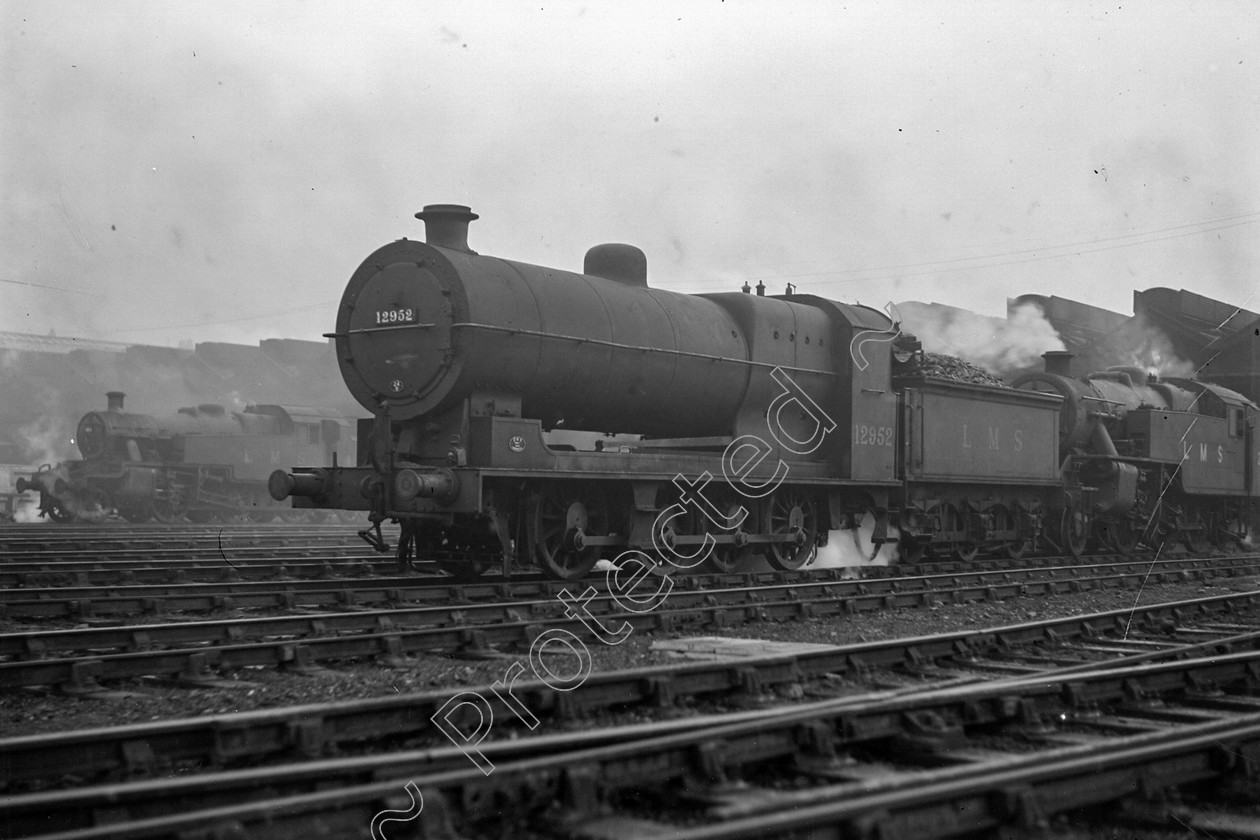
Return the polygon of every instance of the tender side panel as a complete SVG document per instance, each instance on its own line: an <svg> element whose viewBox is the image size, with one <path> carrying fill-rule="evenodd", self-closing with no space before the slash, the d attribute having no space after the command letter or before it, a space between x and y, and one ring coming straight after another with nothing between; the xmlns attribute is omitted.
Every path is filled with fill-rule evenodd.
<svg viewBox="0 0 1260 840"><path fill-rule="evenodd" d="M1226 419L1194 414L1155 410L1134 410L1128 414L1128 431L1139 440L1145 440L1149 458L1174 464L1179 462L1178 479L1184 491L1191 494L1224 495L1245 493L1244 474L1245 443L1243 437L1229 435Z"/></svg>
<svg viewBox="0 0 1260 840"><path fill-rule="evenodd" d="M1006 482L1056 482L1060 479L1057 449L1060 399L1026 392L927 382L903 391L903 421L906 434L906 479L957 482L993 481Z"/></svg>

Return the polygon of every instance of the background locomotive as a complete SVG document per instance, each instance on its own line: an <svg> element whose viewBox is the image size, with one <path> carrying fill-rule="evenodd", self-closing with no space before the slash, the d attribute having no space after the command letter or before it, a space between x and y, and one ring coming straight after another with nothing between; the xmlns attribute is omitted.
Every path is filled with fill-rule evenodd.
<svg viewBox="0 0 1260 840"><path fill-rule="evenodd" d="M1227 390L1187 381L1173 386L1134 382L1130 373L1112 371L1084 384L1055 371L1026 378L1013 388L944 381L921 375L920 348L880 311L808 295L682 294L648 288L643 252L624 244L592 247L581 274L477 255L467 245L468 207L433 204L417 215L427 226L427 242L400 240L378 249L355 271L342 298L334 337L344 383L375 419L361 422L358 467L304 468L272 475L271 492L299 506L367 510L374 522L397 519L403 526L399 555L424 548L457 572L478 573L492 557L539 567L556 578L579 577L602 556L663 546L685 555L705 546L708 566L728 571L756 553L781 570L802 567L833 530L870 526L869 551L895 540L904 554L1004 552L1015 555L1046 545L1080 554L1098 530L1117 548L1174 536L1242 534L1256 510L1255 405ZM1216 465L1194 465L1177 441L1185 440L1221 455Z"/></svg>
<svg viewBox="0 0 1260 840"><path fill-rule="evenodd" d="M79 422L75 441L84 459L45 467L29 478L17 478L17 491L39 490L41 513L58 522L106 517L114 509L128 521L176 521L185 517L197 523L244 514L262 520L291 513L286 506L279 506L267 493L267 475L279 466L303 462L335 463L354 452L353 422L331 411L306 407L255 404L233 413L214 403L181 408L173 416L163 417L124 412L124 394L116 391L107 393L107 410L87 412Z"/></svg>
<svg viewBox="0 0 1260 840"><path fill-rule="evenodd" d="M1260 489L1260 453L1255 442L1256 405L1229 389L1191 379L1161 378L1135 367L1112 367L1079 380L1071 375L1071 353L1046 353L1046 371L1021 376L1013 383L1015 387L1063 396L1059 448L1064 467L1064 487L1080 499L1078 520L1072 526L1069 546L1078 554L1091 533L1096 533L1103 547L1127 555L1142 542L1155 547L1171 538L1180 538L1195 549L1248 535Z"/></svg>

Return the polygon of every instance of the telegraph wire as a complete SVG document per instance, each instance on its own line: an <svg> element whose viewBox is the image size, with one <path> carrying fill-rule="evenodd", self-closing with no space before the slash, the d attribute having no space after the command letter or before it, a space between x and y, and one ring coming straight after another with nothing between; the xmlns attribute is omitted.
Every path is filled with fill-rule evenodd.
<svg viewBox="0 0 1260 840"><path fill-rule="evenodd" d="M0 283L55 291L75 295L94 298L101 298L105 296L96 293L24 281L20 281L4 278L0 278Z"/></svg>
<svg viewBox="0 0 1260 840"><path fill-rule="evenodd" d="M1253 224L1260 219L1246 221L1204 230L1171 235L1149 240L1137 242L1113 244L1096 248L1080 248L1063 253L1042 255L1021 259L932 269L914 272L900 272L871 276L849 278L826 281L822 285L840 283L865 282L967 271L973 271L1074 257L1085 254L1096 253L1181 238ZM781 275L782 280L805 275ZM819 272L812 276L826 275L839 272Z"/></svg>
<svg viewBox="0 0 1260 840"><path fill-rule="evenodd" d="M176 325L166 325L151 327L117 329L99 332L98 335L114 335L184 329L206 326L210 326L243 322L282 316L294 313L312 310L336 305L339 301L333 300L300 307L293 307L277 311L236 318L206 321Z"/></svg>
<svg viewBox="0 0 1260 840"><path fill-rule="evenodd" d="M933 265L1036 253L1049 250L1059 250L1149 236L1228 222L1250 223L1260 220L1260 212L1252 211L1245 213L1143 231L1106 237L1091 238L1080 242L1066 242L995 253L951 258L912 264L898 264L860 269L836 269L834 273L855 273L865 271L891 271L906 268L928 267ZM816 264L827 260L808 260L796 262L786 262L785 265L803 265ZM771 279L786 275L750 277L749 279ZM1221 228L1212 227L1190 233L1210 232ZM1079 234L1068 239L1084 237L1088 234ZM1159 242L1162 237L1143 241ZM1225 225L1230 228L1236 225Z"/></svg>
<svg viewBox="0 0 1260 840"><path fill-rule="evenodd" d="M851 274L872 274L876 275L834 280L830 282L856 282L968 270L991 268L1057 259L1155 243L1254 224L1260 221L1260 214L1249 214L1255 218L1240 217L1240 221L1128 242L1120 241L1140 236L1150 237L1150 233L1177 230L1179 228L1168 228L1156 231L1125 235L1092 241L1107 244L1100 247L1080 247L1090 243L1054 245L1043 248L1029 249L919 263L855 269L832 269L812 272L766 275L750 275L747 279L786 279ZM1024 259L983 263L982 261L1022 254L1037 255ZM950 268L945 266L961 262L982 264ZM899 270L908 268L925 268L931 270L905 273ZM1042 253L1046 251L1062 251L1063 253Z"/></svg>

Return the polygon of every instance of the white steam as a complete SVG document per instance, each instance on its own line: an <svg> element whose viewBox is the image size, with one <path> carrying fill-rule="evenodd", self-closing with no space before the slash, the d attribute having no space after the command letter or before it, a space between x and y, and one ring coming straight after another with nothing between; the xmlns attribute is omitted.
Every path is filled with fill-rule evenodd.
<svg viewBox="0 0 1260 840"><path fill-rule="evenodd" d="M1122 364L1137 366L1147 371L1165 377L1194 377L1197 371L1194 363L1182 358L1176 351L1171 340L1159 329L1148 322L1143 316L1139 315L1126 323L1118 333L1116 342L1121 348ZM1128 347L1124 346L1124 339L1128 339Z"/></svg>
<svg viewBox="0 0 1260 840"><path fill-rule="evenodd" d="M31 422L19 427L18 433L30 463L38 465L46 464L55 465L68 458L74 456L69 420L63 416L51 415L41 415Z"/></svg>
<svg viewBox="0 0 1260 840"><path fill-rule="evenodd" d="M888 536L892 541L884 543L877 547L870 541L874 530L874 517L868 513L863 518L856 529L829 531L827 544L819 548L815 556L806 568L811 569L836 568L858 568L872 566L893 566L900 558L899 543L895 541L900 534L897 528L890 526Z"/></svg>
<svg viewBox="0 0 1260 840"><path fill-rule="evenodd" d="M898 304L903 329L919 338L925 350L958 357L996 375L1007 378L1019 372L1040 367L1040 356L1047 351L1065 349L1063 342L1040 308L1032 303L1020 304L1005 319L985 316L965 310L936 304L925 304L912 301Z"/></svg>

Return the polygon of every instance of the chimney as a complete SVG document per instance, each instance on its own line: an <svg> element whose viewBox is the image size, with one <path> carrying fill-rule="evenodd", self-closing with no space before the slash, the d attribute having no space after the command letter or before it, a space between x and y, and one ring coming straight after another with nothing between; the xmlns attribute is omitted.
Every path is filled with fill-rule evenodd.
<svg viewBox="0 0 1260 840"><path fill-rule="evenodd" d="M1072 360L1076 357L1073 353L1065 351L1049 351L1041 355L1045 362L1045 373L1068 377L1072 377Z"/></svg>
<svg viewBox="0 0 1260 840"><path fill-rule="evenodd" d="M759 296L764 296L765 292L765 284L762 282L760 280L756 287L756 294Z"/></svg>
<svg viewBox="0 0 1260 840"><path fill-rule="evenodd" d="M416 213L415 217L425 222L426 228L426 242L431 245L471 253L467 240L469 223L480 217L467 206L450 204L434 204L425 206L421 212Z"/></svg>
<svg viewBox="0 0 1260 840"><path fill-rule="evenodd" d="M120 391L111 391L106 393L107 399L107 411L114 412L123 412L125 393Z"/></svg>

